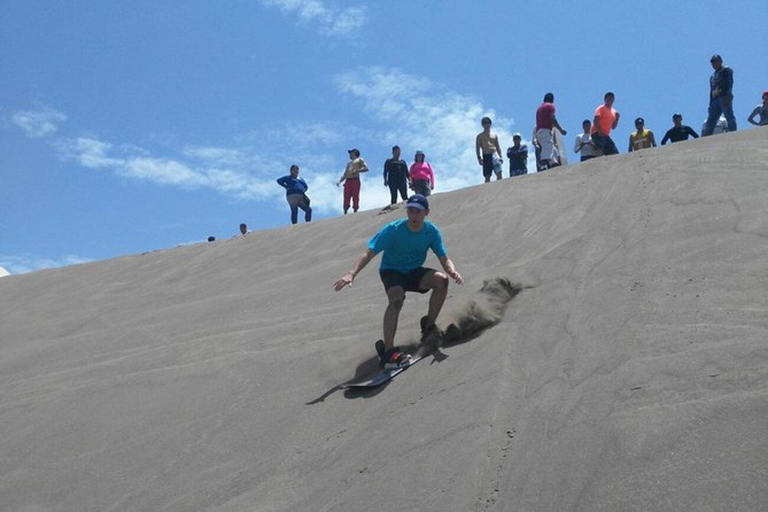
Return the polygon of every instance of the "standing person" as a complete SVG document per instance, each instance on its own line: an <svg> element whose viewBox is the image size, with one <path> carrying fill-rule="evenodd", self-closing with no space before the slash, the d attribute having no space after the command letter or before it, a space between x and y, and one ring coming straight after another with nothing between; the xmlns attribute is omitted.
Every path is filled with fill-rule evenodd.
<svg viewBox="0 0 768 512"><path fill-rule="evenodd" d="M513 146L508 148L506 153L509 163L509 171L510 177L527 174L527 169L528 149L526 145L521 143L521 134L516 132L513 136Z"/></svg>
<svg viewBox="0 0 768 512"><path fill-rule="evenodd" d="M637 117L635 123L636 131L631 133L629 137L629 145L628 152L652 147L656 147L655 137L652 131L644 129L644 119L641 117Z"/></svg>
<svg viewBox="0 0 768 512"><path fill-rule="evenodd" d="M290 174L282 177L277 180L278 184L286 189L286 198L291 210L291 220L292 224L297 224L298 220L298 209L301 208L305 213L305 222L311 222L312 210L310 206L310 201L306 194L308 186L304 179L299 177L299 167L295 164L290 167Z"/></svg>
<svg viewBox="0 0 768 512"><path fill-rule="evenodd" d="M356 148L348 151L350 161L347 165L344 173L336 185L338 186L344 181L344 197L343 210L345 215L347 214L350 206L350 199L352 202L353 212L357 212L359 208L359 198L361 183L359 175L364 172L369 172L367 166L364 160L360 156L360 151Z"/></svg>
<svg viewBox="0 0 768 512"><path fill-rule="evenodd" d="M602 153L595 145L591 137L591 122L588 118L582 122L583 132L577 136L575 143L574 152L576 153L580 153L580 161L584 162L588 160L602 155Z"/></svg>
<svg viewBox="0 0 768 512"><path fill-rule="evenodd" d="M392 148L392 158L385 160L383 175L384 179L384 185L389 187L391 195L391 204L397 204L398 191L403 200L407 200L408 196L407 192L407 188L410 177L408 167L406 162L400 158L401 154L401 149L397 145Z"/></svg>
<svg viewBox="0 0 768 512"><path fill-rule="evenodd" d="M502 179L502 168L503 160L501 157L501 147L497 135L491 131L492 122L489 117L483 117L481 121L483 131L478 134L476 138L476 153L479 165L483 166L483 175L486 183L490 182L491 176L495 172L497 180Z"/></svg>
<svg viewBox="0 0 768 512"><path fill-rule="evenodd" d="M732 69L724 65L720 55L714 54L710 60L714 72L710 78L710 100L707 119L705 129L701 136L708 136L712 134L716 124L722 114L726 119L728 127L728 131L737 131L737 125L733 110L733 73Z"/></svg>
<svg viewBox="0 0 768 512"><path fill-rule="evenodd" d="M686 140L691 136L694 138L699 138L699 135L690 127L682 124L683 116L679 113L675 113L672 117L674 126L667 131L661 141L661 146L665 145L667 141L671 141L673 143Z"/></svg>
<svg viewBox="0 0 768 512"><path fill-rule="evenodd" d="M759 126L763 126L768 125L768 89L762 93L762 103L757 105L749 117L748 122L754 125ZM759 115L761 120L755 123L754 118Z"/></svg>
<svg viewBox="0 0 768 512"><path fill-rule="evenodd" d="M558 150L555 143L553 129L559 130L562 135L568 134L559 124L556 117L556 109L554 103L554 93L546 93L543 102L536 110L536 124L535 131L541 152L540 160L543 169L548 169L559 165Z"/></svg>
<svg viewBox="0 0 768 512"><path fill-rule="evenodd" d="M596 147L601 150L604 155L611 155L620 153L610 136L611 131L617 127L619 121L620 115L613 107L615 100L615 95L611 92L607 92L604 96L604 103L597 108L595 112L593 125L590 132L592 140Z"/></svg>
<svg viewBox="0 0 768 512"><path fill-rule="evenodd" d="M414 161L409 170L409 176L412 188L416 194L420 194L426 197L430 195L435 186L435 179L433 170L430 164L426 162L426 156L422 150L417 150L415 154Z"/></svg>
<svg viewBox="0 0 768 512"><path fill-rule="evenodd" d="M459 284L463 284L463 279L447 255L439 228L425 219L429 213L429 203L425 196L417 194L409 198L406 205L407 218L394 221L383 227L368 243L368 248L353 266L352 270L333 285L338 292L347 286L351 287L357 274L380 252L384 251L379 271L389 301L383 318L383 339L376 342L375 346L380 358L380 366L387 368L410 365L411 357L398 349L394 343L399 314L404 302L406 292L426 293L432 290L427 315L421 319L422 341L430 340L434 334L439 334L435 322L447 296L449 277ZM432 250L438 258L445 273L424 267L428 249Z"/></svg>

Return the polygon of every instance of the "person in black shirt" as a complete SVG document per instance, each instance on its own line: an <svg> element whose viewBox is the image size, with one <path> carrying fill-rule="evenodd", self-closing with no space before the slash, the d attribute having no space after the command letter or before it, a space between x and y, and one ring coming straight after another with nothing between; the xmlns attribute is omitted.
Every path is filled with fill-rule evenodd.
<svg viewBox="0 0 768 512"><path fill-rule="evenodd" d="M661 145L665 145L667 141L676 142L687 140L690 135L694 138L699 138L699 135L690 127L682 124L682 115L678 113L675 113L672 118L674 125L674 127L668 130L661 141Z"/></svg>
<svg viewBox="0 0 768 512"><path fill-rule="evenodd" d="M527 174L527 166L528 150L527 146L521 143L521 134L516 132L513 136L513 146L508 148L506 154L509 161L509 167L510 177Z"/></svg>
<svg viewBox="0 0 768 512"><path fill-rule="evenodd" d="M398 191L403 200L408 200L407 187L409 179L409 174L408 167L405 161L400 158L401 151L399 146L393 146L392 151L393 157L386 160L383 173L384 181L384 186L389 186L391 194L391 204L397 203Z"/></svg>
<svg viewBox="0 0 768 512"><path fill-rule="evenodd" d="M708 116L702 136L707 136L712 134L716 124L721 115L724 115L728 124L728 131L737 131L736 120L733 111L733 84L734 82L732 69L724 65L720 55L714 54L710 60L714 72L710 78L710 102L708 112Z"/></svg>

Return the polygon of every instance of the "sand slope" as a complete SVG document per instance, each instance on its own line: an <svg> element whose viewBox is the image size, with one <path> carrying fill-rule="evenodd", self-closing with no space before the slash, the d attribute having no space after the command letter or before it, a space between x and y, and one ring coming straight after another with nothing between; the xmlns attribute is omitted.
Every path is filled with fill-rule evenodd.
<svg viewBox="0 0 768 512"><path fill-rule="evenodd" d="M505 277L526 287L500 313L498 325L449 345L373 393L361 394L335 387L374 366L373 342L379 337L384 295L374 264L360 274L353 289L334 294L331 284L348 270L375 229L404 213L374 211L212 243L0 279L0 509L11 511L216 511L767 510L768 487L768 129L757 129L589 162L570 168L435 196L431 218L442 228L449 253L468 282L462 287L452 285L444 319L465 311L486 279ZM400 321L399 342L413 342L428 298L409 295Z"/></svg>

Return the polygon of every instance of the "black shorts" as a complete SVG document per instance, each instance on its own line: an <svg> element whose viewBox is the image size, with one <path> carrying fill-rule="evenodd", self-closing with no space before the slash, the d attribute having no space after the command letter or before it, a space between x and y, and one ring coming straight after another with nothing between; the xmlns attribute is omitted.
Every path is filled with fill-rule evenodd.
<svg viewBox="0 0 768 512"><path fill-rule="evenodd" d="M420 289L419 284L422 278L429 272L436 272L433 268L419 267L406 274L392 270L380 270L380 277L386 290L392 287L398 286L403 288L407 292L427 293L430 289Z"/></svg>
<svg viewBox="0 0 768 512"><path fill-rule="evenodd" d="M493 154L482 154L483 166L483 177L491 177L494 171Z"/></svg>

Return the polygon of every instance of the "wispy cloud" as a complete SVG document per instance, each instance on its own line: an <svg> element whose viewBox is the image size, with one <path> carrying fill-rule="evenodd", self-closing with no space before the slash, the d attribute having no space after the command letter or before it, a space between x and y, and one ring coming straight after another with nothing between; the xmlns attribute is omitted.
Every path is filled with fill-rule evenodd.
<svg viewBox="0 0 768 512"><path fill-rule="evenodd" d="M42 138L57 131L59 125L67 120L67 115L52 109L44 109L37 111L21 111L17 112L11 117L11 121L17 126L23 130L28 137L33 138Z"/></svg>
<svg viewBox="0 0 768 512"><path fill-rule="evenodd" d="M56 258L49 258L31 254L13 255L0 255L0 267L5 268L10 274L15 275L23 274L47 268L54 268L86 263L93 261L92 259L80 256L68 255Z"/></svg>
<svg viewBox="0 0 768 512"><path fill-rule="evenodd" d="M341 92L352 96L361 102L364 110L380 123L382 134L381 138L388 144L398 144L423 149L435 168L439 190L448 191L482 182L482 172L475 155L474 143L476 135L481 131L480 121L483 116L490 116L494 121L493 129L499 136L501 143L511 145L514 120L496 116L494 110L484 105L480 99L450 90L440 84L398 70L375 67L365 67L336 76L336 83Z"/></svg>
<svg viewBox="0 0 768 512"><path fill-rule="evenodd" d="M246 172L218 165L226 162L238 161L239 157L237 150L222 148L185 148L184 153L194 159L202 160L198 165L173 158L153 156L141 149L130 146L116 146L111 143L92 138L81 137L74 139L61 139L57 144L63 159L75 160L82 166L90 169L110 171L122 177L159 184L177 186L188 189L207 188L243 199L263 199L273 195L274 189L272 181L258 178Z"/></svg>
<svg viewBox="0 0 768 512"><path fill-rule="evenodd" d="M359 6L343 8L331 7L319 0L261 0L262 5L279 8L283 13L297 15L301 24L313 24L317 26L319 32L324 35L349 37L354 36L356 31L367 22L367 10L365 6Z"/></svg>

